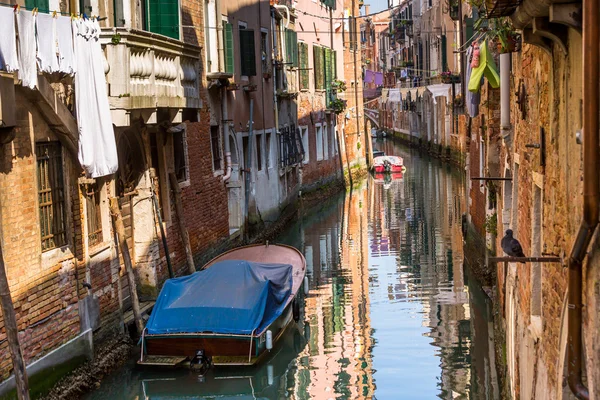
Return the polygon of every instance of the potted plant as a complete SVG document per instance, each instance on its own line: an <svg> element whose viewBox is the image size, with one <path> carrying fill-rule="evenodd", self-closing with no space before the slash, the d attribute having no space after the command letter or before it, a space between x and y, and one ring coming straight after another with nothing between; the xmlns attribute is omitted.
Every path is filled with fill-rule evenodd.
<svg viewBox="0 0 600 400"><path fill-rule="evenodd" d="M365 59L365 64L367 64L367 65L371 63L371 60L368 58Z"/></svg>
<svg viewBox="0 0 600 400"><path fill-rule="evenodd" d="M343 92L346 90L346 86L345 81L340 80L336 79L331 82L331 89L337 92Z"/></svg>
<svg viewBox="0 0 600 400"><path fill-rule="evenodd" d="M460 81L460 76L456 74L454 74L450 71L445 71L440 74L442 82L443 83L448 84L455 83L459 83Z"/></svg>
<svg viewBox="0 0 600 400"><path fill-rule="evenodd" d="M507 53L519 51L521 47L521 36L516 31L512 24L511 20L507 17L500 18L492 19L491 29L487 32L490 38L495 44L499 53Z"/></svg>
<svg viewBox="0 0 600 400"><path fill-rule="evenodd" d="M346 108L346 101L338 98L335 98L330 101L329 107L335 114L339 115L339 114L343 113Z"/></svg>

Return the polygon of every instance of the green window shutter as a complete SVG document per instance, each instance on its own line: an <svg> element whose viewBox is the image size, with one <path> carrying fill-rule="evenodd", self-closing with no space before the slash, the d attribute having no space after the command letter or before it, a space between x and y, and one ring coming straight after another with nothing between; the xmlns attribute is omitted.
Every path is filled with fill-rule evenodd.
<svg viewBox="0 0 600 400"><path fill-rule="evenodd" d="M333 75L333 79L337 79L337 53L336 51L332 51L332 61Z"/></svg>
<svg viewBox="0 0 600 400"><path fill-rule="evenodd" d="M233 74L234 72L234 55L233 32L233 25L229 23L223 23L224 31L225 53L225 72Z"/></svg>
<svg viewBox="0 0 600 400"><path fill-rule="evenodd" d="M37 7L40 12L48 13L50 11L49 8L49 0L25 0L25 5L26 9L31 10Z"/></svg>
<svg viewBox="0 0 600 400"><path fill-rule="evenodd" d="M328 48L324 48L324 60L325 88L331 95L331 85L333 78L333 70L332 51ZM329 94L328 99L329 100L331 96Z"/></svg>
<svg viewBox="0 0 600 400"><path fill-rule="evenodd" d="M285 29L286 53L286 62L288 66L292 66L297 67L298 65L298 49L297 32L290 29Z"/></svg>
<svg viewBox="0 0 600 400"><path fill-rule="evenodd" d="M469 17L465 19L465 31L466 37L467 43L466 41L465 47L467 47L472 43L473 33L474 35L473 28L473 23L474 19Z"/></svg>
<svg viewBox="0 0 600 400"><path fill-rule="evenodd" d="M315 89L324 89L323 63L323 52L321 47L317 46L313 46L313 56L314 60L313 65L315 80Z"/></svg>
<svg viewBox="0 0 600 400"><path fill-rule="evenodd" d="M148 10L146 24L146 29L151 32L170 37L175 39L179 39L179 7L178 0L148 0L147 4Z"/></svg>
<svg viewBox="0 0 600 400"><path fill-rule="evenodd" d="M442 35L441 38L441 46L442 52L441 50L442 64L442 71L447 71L448 66L447 65L447 44L446 35Z"/></svg>
<svg viewBox="0 0 600 400"><path fill-rule="evenodd" d="M308 44L302 42L298 44L299 48L299 60L300 72L299 70L300 78L300 89L309 89L309 77L308 48Z"/></svg>
<svg viewBox="0 0 600 400"><path fill-rule="evenodd" d="M293 31L292 37L293 35L293 66L298 68L299 64L299 58L298 45L297 32Z"/></svg>
<svg viewBox="0 0 600 400"><path fill-rule="evenodd" d="M241 61L241 76L256 76L256 62L255 49L254 30L244 29L240 29L239 32L240 39Z"/></svg>

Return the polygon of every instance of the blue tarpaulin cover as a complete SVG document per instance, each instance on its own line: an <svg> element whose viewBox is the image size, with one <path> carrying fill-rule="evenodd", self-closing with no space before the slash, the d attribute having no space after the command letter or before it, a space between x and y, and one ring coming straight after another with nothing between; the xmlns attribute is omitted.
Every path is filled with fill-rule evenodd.
<svg viewBox="0 0 600 400"><path fill-rule="evenodd" d="M226 260L214 264L208 268L185 277L170 279L166 281L157 300L147 325L147 334L190 333L208 332L228 334L244 334L259 333L276 319L283 311L292 290L292 266L285 264L272 264L256 263L240 260Z"/></svg>

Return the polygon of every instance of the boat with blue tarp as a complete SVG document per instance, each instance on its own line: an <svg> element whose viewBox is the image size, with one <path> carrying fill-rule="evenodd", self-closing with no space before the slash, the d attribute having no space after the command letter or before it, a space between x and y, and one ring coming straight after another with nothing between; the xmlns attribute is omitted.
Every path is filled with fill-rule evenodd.
<svg viewBox="0 0 600 400"><path fill-rule="evenodd" d="M145 365L170 366L187 363L205 365L253 365L260 361L279 339L291 321L299 316L298 292L304 281L306 270L306 262L303 255L293 247L267 244L241 247L222 254L209 262L199 271L191 275L167 280L162 288L141 339L141 353L139 363Z"/></svg>

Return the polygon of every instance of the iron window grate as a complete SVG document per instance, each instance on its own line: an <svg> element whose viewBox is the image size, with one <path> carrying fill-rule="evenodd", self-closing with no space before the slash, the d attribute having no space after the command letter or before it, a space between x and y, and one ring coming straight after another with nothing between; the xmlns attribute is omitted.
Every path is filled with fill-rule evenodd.
<svg viewBox="0 0 600 400"><path fill-rule="evenodd" d="M59 142L45 142L36 144L38 184L39 210L40 216L40 228L42 251L47 251L62 246L66 244L65 196L62 155L62 148Z"/></svg>

